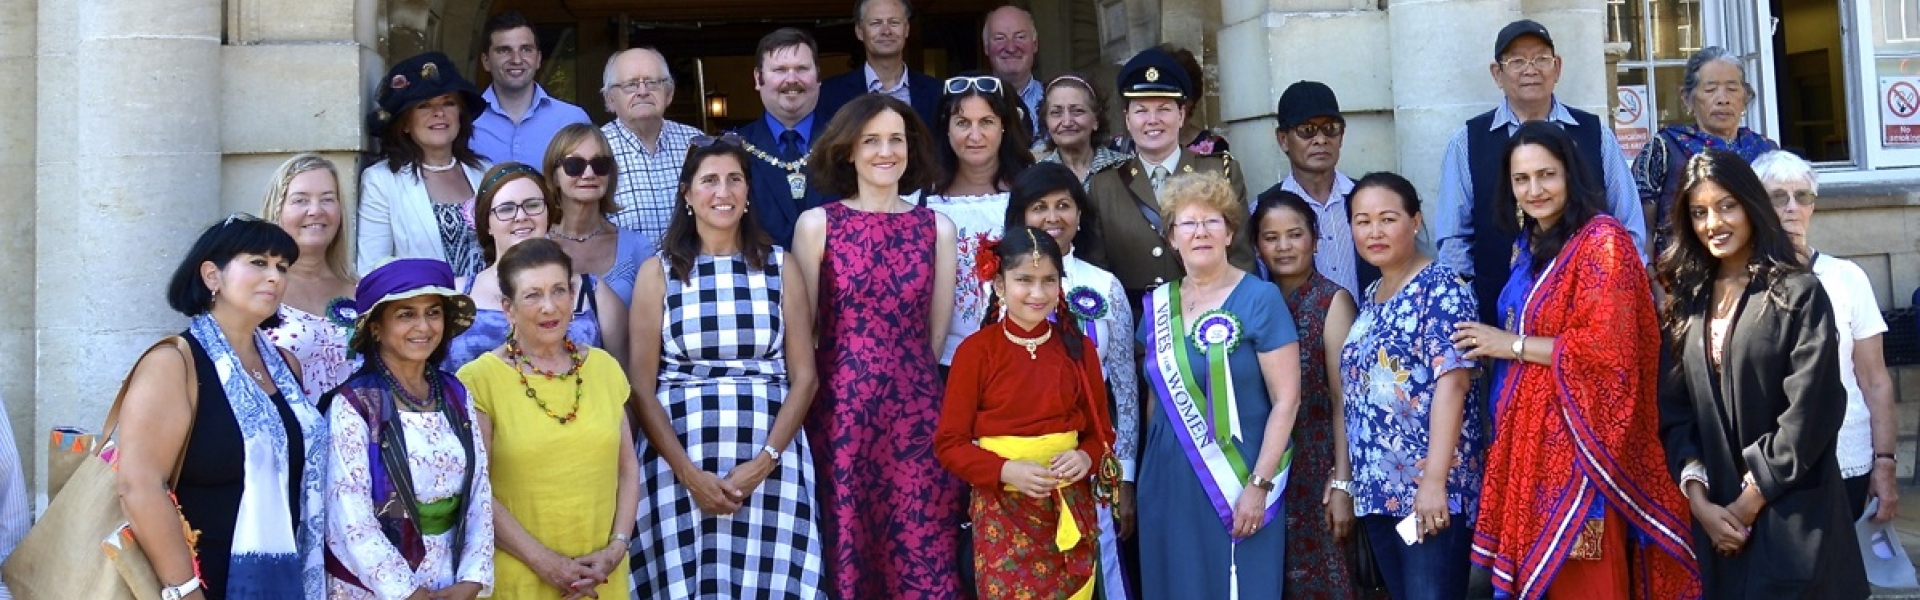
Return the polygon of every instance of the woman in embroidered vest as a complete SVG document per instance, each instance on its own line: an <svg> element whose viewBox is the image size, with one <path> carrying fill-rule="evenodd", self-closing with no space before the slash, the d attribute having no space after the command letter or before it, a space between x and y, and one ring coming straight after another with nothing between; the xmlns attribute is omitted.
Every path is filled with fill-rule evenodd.
<svg viewBox="0 0 1920 600"><path fill-rule="evenodd" d="M1112 137L1105 116L1107 112L1107 101L1083 74L1065 73L1055 77L1045 85L1042 103L1039 109L1042 134L1033 147L1038 162L1058 163L1069 167L1084 189L1090 184L1093 174L1127 161L1130 157L1104 143Z"/></svg>
<svg viewBox="0 0 1920 600"><path fill-rule="evenodd" d="M1719 46L1709 46L1698 51L1687 61L1678 92L1688 112L1696 121L1691 124L1673 124L1663 127L1635 158L1632 168L1645 214L1652 223L1655 240L1655 256L1677 235L1687 235L1672 230L1673 222L1667 219L1682 177L1681 169L1691 157L1707 149L1729 150L1750 163L1763 154L1779 149L1774 141L1742 125L1746 111L1755 97L1752 86L1747 82L1740 57Z"/></svg>
<svg viewBox="0 0 1920 600"><path fill-rule="evenodd" d="M797 221L793 256L818 307L817 348L821 386L804 425L816 458L828 586L834 597L945 600L963 596L957 564L966 508L966 483L941 469L931 447L941 398L937 363L953 309L955 229L949 218L901 199L901 191L926 187L935 172L928 132L909 106L884 94L866 94L843 106L816 142L808 167L821 191L843 198L806 211Z"/></svg>
<svg viewBox="0 0 1920 600"><path fill-rule="evenodd" d="M185 256L168 284L168 305L191 319L184 336L192 358L170 351L150 352L136 365L123 406L123 422L140 424L119 431L118 488L133 531L162 585L184 599L317 600L324 596L322 545L328 430L324 417L304 395L297 363L290 354L275 348L261 330L275 327L289 267L299 260L299 246L279 225L238 213L207 229ZM197 547L185 539L180 521L183 516L198 533ZM184 461L172 491L179 503L169 498L169 477L177 459ZM187 369L193 369L198 385L189 404L186 392Z"/></svg>
<svg viewBox="0 0 1920 600"><path fill-rule="evenodd" d="M1247 230L1261 259L1286 301L1301 343L1301 405L1294 429L1294 467L1284 498L1288 535L1286 565L1289 598L1354 599L1353 573L1347 556L1354 550L1351 535L1355 518L1350 487L1351 475L1340 381L1327 375L1339 372L1340 342L1345 340L1356 310L1352 297L1341 286L1317 272L1314 259L1320 232L1317 214L1300 195L1276 189L1260 194Z"/></svg>
<svg viewBox="0 0 1920 600"><path fill-rule="evenodd" d="M485 267L485 259L474 237L472 203L487 165L469 147L474 121L488 105L479 92L459 73L451 59L441 52L428 52L396 63L380 83L376 109L367 116L367 129L381 139L379 161L361 171L357 234L358 272L368 272L383 259L396 256L447 260L458 277L469 277Z"/></svg>
<svg viewBox="0 0 1920 600"><path fill-rule="evenodd" d="M1025 127L1015 107L1022 104L998 78L988 75L963 75L947 79L936 120L932 125L942 175L922 198L922 204L952 220L956 230L956 296L939 363L950 366L957 347L985 321L989 282L978 278L973 265L981 245L1001 238L1011 183L1015 177L1034 163Z"/></svg>
<svg viewBox="0 0 1920 600"><path fill-rule="evenodd" d="M971 503L977 588L982 599L1092 599L1097 561L1096 495L1109 502L1120 468L1111 454L1112 432L1098 353L1070 311L1062 311L1062 257L1058 244L1042 230L1021 226L1007 230L1009 238L984 246L977 261L980 276L992 283L989 308L1003 308L959 347L949 379L934 449L944 467L974 486ZM1098 484L1092 480L1103 461L1107 465Z"/></svg>
<svg viewBox="0 0 1920 600"><path fill-rule="evenodd" d="M1299 351L1295 326L1278 289L1228 263L1227 249L1247 219L1226 178L1212 173L1174 175L1164 185L1159 206L1167 241L1179 254L1186 277L1150 292L1135 338L1147 351L1146 374L1156 401L1140 458L1137 513L1142 566L1141 591L1144 600L1236 597L1248 600L1283 597L1285 528L1280 522L1300 390Z"/></svg>
<svg viewBox="0 0 1920 600"><path fill-rule="evenodd" d="M452 374L437 369L450 337L471 324L475 308L469 298L453 290L453 271L443 262L432 259L396 259L375 268L358 284L359 313L351 346L366 364L324 400L331 429L327 499L328 597L353 600L474 599L493 584L493 504L485 448L476 442L472 425L475 418L466 390Z"/></svg>
<svg viewBox="0 0 1920 600"><path fill-rule="evenodd" d="M563 127L553 136L545 155L541 172L546 174L546 197L556 205L547 237L555 241L573 258L576 271L591 275L605 283L624 304L631 305L635 278L641 263L654 254L653 242L637 230L616 227L607 216L621 210L614 200L618 165L601 130L589 124L575 123Z"/></svg>
<svg viewBox="0 0 1920 600"><path fill-rule="evenodd" d="M1604 190L1589 176L1572 136L1555 124L1535 120L1522 125L1508 143L1505 168L1508 183L1497 190L1494 217L1517 236L1517 257L1496 305L1502 324L1458 323L1451 340L1466 358L1493 365L1493 442L1489 448L1473 554L1474 563L1491 570L1496 590L1515 598L1690 598L1698 595L1698 569L1686 537L1686 502L1665 472L1658 444L1657 379L1659 338L1649 279L1626 228L1605 212Z"/></svg>
<svg viewBox="0 0 1920 600"><path fill-rule="evenodd" d="M1468 555L1482 472L1484 421L1472 380L1476 364L1454 348L1449 338L1456 323L1471 321L1478 310L1470 285L1450 269L1419 250L1415 236L1421 228L1420 201L1411 183L1394 173L1376 172L1359 179L1348 199L1348 217L1361 258L1380 268L1383 278L1368 287L1357 301L1357 315L1342 348L1340 371L1352 477L1350 488L1355 512L1391 596L1397 600L1457 600L1465 594L1469 568ZM1408 545L1401 531L1419 541Z"/></svg>
<svg viewBox="0 0 1920 600"><path fill-rule="evenodd" d="M1807 235L1816 209L1818 184L1816 171L1805 160L1787 151L1775 151L1751 162L1800 258L1820 280L1834 308L1842 379L1847 392L1847 412L1837 440L1837 458L1848 494L1848 505L1855 510L1855 518L1864 515L1871 498L1878 501L1873 522L1885 523L1895 518L1899 499L1897 472L1898 416L1893 383L1885 363L1883 335L1889 328L1880 311L1872 285L1863 270L1850 260L1812 249Z"/></svg>
<svg viewBox="0 0 1920 600"><path fill-rule="evenodd" d="M473 327L453 337L442 369L454 371L501 345L510 336L511 318L505 311L492 309L506 299L499 268L505 253L523 241L547 238L551 223L560 218L563 205L547 200L544 177L525 164L510 162L492 167L483 179L475 209L482 219L478 224L478 242L487 257L486 268L471 277L457 279L457 289L472 296L478 308ZM605 349L625 365L627 307L609 287L592 274L577 273L573 286L577 293L567 333L573 343Z"/></svg>
<svg viewBox="0 0 1920 600"><path fill-rule="evenodd" d="M1801 264L1763 186L1744 159L1730 152L1710 149L1688 160L1670 217L1681 232L1661 255L1657 276L1667 292L1661 307L1667 354L1660 383L1660 428L1669 469L1691 503L1694 546L1706 599L1858 599L1870 594L1852 521L1858 508L1849 505L1836 455L1836 442L1846 411L1832 306L1818 279Z"/></svg>
<svg viewBox="0 0 1920 600"><path fill-rule="evenodd" d="M645 481L633 554L636 599L731 598L823 599L821 543L815 517L813 453L799 430L817 389L809 302L798 269L749 216L751 158L737 136L695 137L679 178L679 197L663 237L663 254L641 265L633 317L637 331L662 333L635 337L633 381L640 424L647 436L639 450Z"/></svg>
<svg viewBox="0 0 1920 600"><path fill-rule="evenodd" d="M1082 229L1081 224L1096 222L1098 215L1077 178L1068 167L1053 162L1033 165L1014 179L1004 226L1009 230L1031 227L1045 231L1062 250L1064 309L1073 315L1098 352L1110 413L1109 421L1115 425L1113 452L1121 468L1121 483L1111 503L1098 506L1099 525L1100 591L1106 600L1128 600L1127 583L1132 577L1123 573L1121 540L1133 537L1134 525L1136 461L1139 446L1140 392L1135 347L1130 331L1134 325L1132 308L1116 276L1076 256L1098 240L1095 228Z"/></svg>
<svg viewBox="0 0 1920 600"><path fill-rule="evenodd" d="M315 154L305 153L292 157L275 170L264 202L263 215L266 220L278 223L300 245L302 258L289 269L287 291L280 308L281 325L266 331L271 341L294 354L304 375L303 390L310 400L317 400L359 368L361 360L349 351L348 344L357 315L354 299L355 276L350 256L352 241L345 228L345 216L353 212L339 194L338 174L333 163Z"/></svg>
<svg viewBox="0 0 1920 600"><path fill-rule="evenodd" d="M469 390L478 413L476 425L489 457L495 503L495 597L541 600L584 597L617 598L628 592L627 553L639 498L639 467L625 406L632 390L620 365L605 350L577 345L567 337L579 279L571 270L571 261L551 240L531 239L514 246L500 258L501 310L507 315L512 332L502 346L463 366L457 375Z"/></svg>

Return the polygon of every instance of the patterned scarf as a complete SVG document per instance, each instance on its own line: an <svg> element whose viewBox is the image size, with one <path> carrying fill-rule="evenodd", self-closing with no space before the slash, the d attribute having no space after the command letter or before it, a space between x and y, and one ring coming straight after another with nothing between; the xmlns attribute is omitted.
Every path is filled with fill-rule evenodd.
<svg viewBox="0 0 1920 600"><path fill-rule="evenodd" d="M252 380L212 315L204 313L193 318L188 330L207 351L241 431L244 444L246 471L232 545L226 595L233 598L259 599L316 600L324 597L322 548L325 469L324 452L328 445L328 427L318 410L306 400L299 382L281 355L262 333L255 332L252 340L275 385L299 423L303 444L297 457L289 455L289 437L274 401ZM289 459L303 461L299 503L300 514L289 517Z"/></svg>

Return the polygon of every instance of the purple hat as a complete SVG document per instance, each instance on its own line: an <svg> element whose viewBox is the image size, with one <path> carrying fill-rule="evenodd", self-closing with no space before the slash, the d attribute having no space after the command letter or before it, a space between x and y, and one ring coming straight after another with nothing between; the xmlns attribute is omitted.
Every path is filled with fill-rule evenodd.
<svg viewBox="0 0 1920 600"><path fill-rule="evenodd" d="M476 312L475 303L470 297L454 289L454 277L450 266L442 260L419 258L397 258L382 262L358 282L355 293L357 314L349 348L358 354L371 354L371 332L367 321L386 303L428 295L442 296L447 318L442 340L443 346L472 325Z"/></svg>

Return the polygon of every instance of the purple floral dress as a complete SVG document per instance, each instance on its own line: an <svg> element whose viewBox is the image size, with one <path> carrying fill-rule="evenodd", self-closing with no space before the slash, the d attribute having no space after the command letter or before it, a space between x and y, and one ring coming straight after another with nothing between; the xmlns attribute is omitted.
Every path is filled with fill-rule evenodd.
<svg viewBox="0 0 1920 600"><path fill-rule="evenodd" d="M904 600L946 600L963 596L958 566L961 525L966 521L967 484L940 467L931 446L941 410L942 390L931 345L930 317L937 235L936 213L921 206L902 213L869 213L833 201L823 206L827 219L827 236L819 285L821 389L810 409L805 428L815 454L829 590L838 598L884 598Z"/></svg>

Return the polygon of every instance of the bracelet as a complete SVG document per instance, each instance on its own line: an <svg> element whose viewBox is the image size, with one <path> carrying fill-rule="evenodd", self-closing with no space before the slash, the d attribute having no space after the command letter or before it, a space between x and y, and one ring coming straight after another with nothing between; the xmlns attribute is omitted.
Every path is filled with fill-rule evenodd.
<svg viewBox="0 0 1920 600"><path fill-rule="evenodd" d="M609 540L610 544L616 543L624 545L630 541L630 537L625 534L616 533L610 535Z"/></svg>
<svg viewBox="0 0 1920 600"><path fill-rule="evenodd" d="M1873 453L1873 461L1877 461L1884 459L1897 465L1898 461L1896 455L1893 453Z"/></svg>

